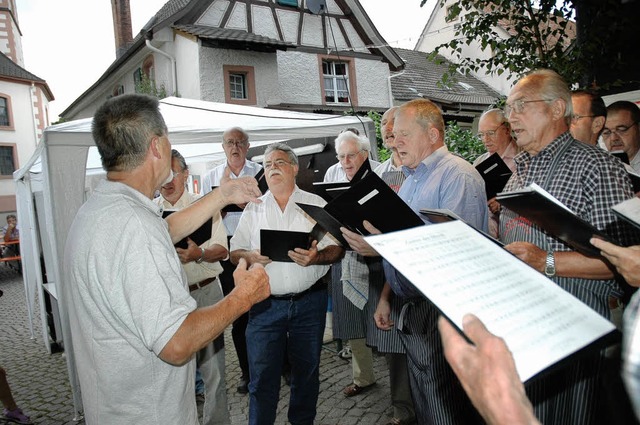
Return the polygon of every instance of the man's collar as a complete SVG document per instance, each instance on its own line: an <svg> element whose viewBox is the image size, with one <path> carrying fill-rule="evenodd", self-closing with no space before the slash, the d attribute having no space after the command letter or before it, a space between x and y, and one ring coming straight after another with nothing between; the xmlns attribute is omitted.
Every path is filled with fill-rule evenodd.
<svg viewBox="0 0 640 425"><path fill-rule="evenodd" d="M411 169L406 166L402 166L402 170L406 177L424 169L426 171L433 169L449 152L447 147L444 145L434 151L429 155L421 161L421 162L415 169Z"/></svg>

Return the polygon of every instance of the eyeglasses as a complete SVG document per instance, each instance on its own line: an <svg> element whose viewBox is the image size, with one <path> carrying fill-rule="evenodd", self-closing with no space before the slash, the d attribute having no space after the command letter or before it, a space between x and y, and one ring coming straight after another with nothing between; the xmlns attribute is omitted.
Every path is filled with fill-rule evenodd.
<svg viewBox="0 0 640 425"><path fill-rule="evenodd" d="M249 142L245 140L238 141L232 140L228 140L223 142L225 146L230 147L237 146L235 147L240 147L245 145Z"/></svg>
<svg viewBox="0 0 640 425"><path fill-rule="evenodd" d="M264 168L267 169L271 169L274 165L278 167L278 168L282 168L286 165L291 165L292 163L288 161L286 161L282 159L278 159L272 162L270 161L264 163Z"/></svg>
<svg viewBox="0 0 640 425"><path fill-rule="evenodd" d="M493 138L497 132L497 130L501 128L505 123L504 122L495 128L495 129L483 132L481 132L477 133L477 137L480 139L482 139L486 136L489 138Z"/></svg>
<svg viewBox="0 0 640 425"><path fill-rule="evenodd" d="M571 117L572 124L573 123L577 123L580 119L590 117L588 118L592 118L596 116L594 115L585 115L573 114Z"/></svg>
<svg viewBox="0 0 640 425"><path fill-rule="evenodd" d="M364 149L362 149L358 151L359 152L348 154L342 154L336 155L336 158L340 161L344 161L342 160L348 159L351 161L355 159L360 153L364 151Z"/></svg>
<svg viewBox="0 0 640 425"><path fill-rule="evenodd" d="M509 118L512 112L519 114L523 113L525 109L525 105L529 103L544 102L550 101L545 99L533 100L526 100L520 99L515 101L510 104L506 103L504 107L504 114L506 118Z"/></svg>
<svg viewBox="0 0 640 425"><path fill-rule="evenodd" d="M618 126L613 129L605 128L603 130L601 134L604 140L610 138L613 133L615 133L619 135L623 135L624 134L637 123L631 123L633 124L627 126L623 125Z"/></svg>
<svg viewBox="0 0 640 425"><path fill-rule="evenodd" d="M172 171L172 179L174 179L179 175L183 173L185 171L177 171L179 172Z"/></svg>

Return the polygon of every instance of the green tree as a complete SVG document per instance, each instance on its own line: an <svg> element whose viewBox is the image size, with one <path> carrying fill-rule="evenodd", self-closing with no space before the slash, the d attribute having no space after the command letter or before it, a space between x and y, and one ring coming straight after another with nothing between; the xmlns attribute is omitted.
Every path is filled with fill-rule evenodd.
<svg viewBox="0 0 640 425"><path fill-rule="evenodd" d="M445 144L450 152L457 154L472 164L477 157L486 152L484 145L480 139L470 131L462 128L455 121L449 121L445 131Z"/></svg>
<svg viewBox="0 0 640 425"><path fill-rule="evenodd" d="M158 88L155 81L149 78L145 73L141 73L141 78L139 82L135 86L135 92L137 93L150 95L158 98L163 99L167 97L167 92L163 83Z"/></svg>
<svg viewBox="0 0 640 425"><path fill-rule="evenodd" d="M381 131L380 123L382 115L375 111L368 111L367 115L374 123L376 131L376 147L378 155L378 161L383 162L387 160L391 155L391 151L384 146Z"/></svg>
<svg viewBox="0 0 640 425"><path fill-rule="evenodd" d="M460 0L448 6L447 20L459 19L459 25L455 27L455 36L448 42L437 47L430 57L436 61L438 52L446 50L452 53L453 62L448 73L441 81L446 84L458 72L488 73L500 75L505 72L518 76L535 68L550 68L556 70L570 83L586 86L611 88L625 84L633 86L638 84L638 76L630 70L637 69L639 59L630 41L640 38L640 27L635 23L640 7L639 2L626 2L622 0L535 0ZM484 51L491 53L486 59L463 57L463 47L476 40ZM504 28L511 36L505 39L496 30L497 26ZM574 18L577 29L577 36L569 29ZM444 6L446 0L440 0L440 7ZM421 0L422 6L427 0Z"/></svg>

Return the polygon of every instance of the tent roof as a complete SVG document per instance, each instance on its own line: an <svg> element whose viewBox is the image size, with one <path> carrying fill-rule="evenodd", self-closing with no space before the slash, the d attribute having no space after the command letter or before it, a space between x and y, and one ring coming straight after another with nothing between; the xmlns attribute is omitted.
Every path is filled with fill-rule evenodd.
<svg viewBox="0 0 640 425"><path fill-rule="evenodd" d="M227 129L235 126L243 128L249 135L251 141L279 140L310 137L335 136L343 129L350 126L359 126L364 122L370 122L369 118L349 116L328 115L252 107L171 97L160 100L160 109L168 128L170 139L173 144L208 142L221 142L223 132ZM45 130L45 139L50 146L63 145L94 146L93 138L84 136L91 133L91 117L51 126ZM73 137L80 133L83 137Z"/></svg>

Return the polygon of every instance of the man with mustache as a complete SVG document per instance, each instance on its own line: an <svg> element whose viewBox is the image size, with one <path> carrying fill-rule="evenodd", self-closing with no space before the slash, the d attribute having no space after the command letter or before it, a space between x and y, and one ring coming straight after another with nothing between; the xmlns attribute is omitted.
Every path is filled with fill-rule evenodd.
<svg viewBox="0 0 640 425"><path fill-rule="evenodd" d="M617 101L607 107L607 116L604 129L601 134L606 146L609 151L624 151L628 156L630 166L634 169L636 173L640 173L640 155L637 154L640 149L640 108L634 103L627 101Z"/></svg>
<svg viewBox="0 0 640 425"><path fill-rule="evenodd" d="M247 327L248 355L251 374L249 386L249 424L274 424L279 397L280 381L284 356L288 356L291 367L291 392L289 404L288 419L292 424L312 424L316 415L316 407L319 391L319 365L327 308L327 290L323 278L329 269L329 265L339 260L345 251L326 235L319 241L313 240L309 247L296 248L288 252L291 262L273 261L261 253L260 229L310 232L315 225L295 203L305 203L322 207L327 203L319 196L300 190L295 181L298 170L298 158L290 147L284 144L276 143L266 148L264 166L269 191L261 197L262 204L250 204L245 208L231 243L231 262L263 265L270 279L272 296L251 308Z"/></svg>

